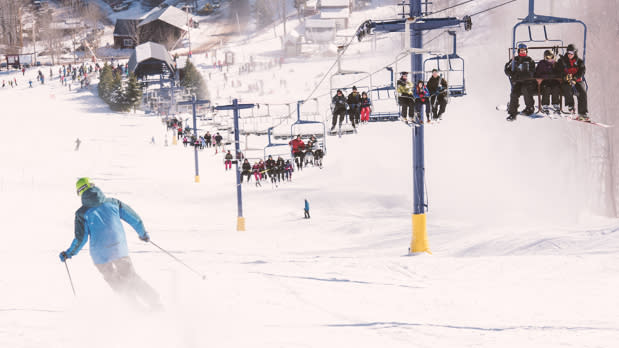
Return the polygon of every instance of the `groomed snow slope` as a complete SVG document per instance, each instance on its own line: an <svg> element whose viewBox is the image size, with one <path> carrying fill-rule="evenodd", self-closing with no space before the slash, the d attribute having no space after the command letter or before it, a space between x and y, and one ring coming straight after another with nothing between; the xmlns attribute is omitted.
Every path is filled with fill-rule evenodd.
<svg viewBox="0 0 619 348"><path fill-rule="evenodd" d="M233 174L223 170L222 157L209 149L200 153L201 184L194 183L193 151L174 144L157 117L112 114L91 91L60 88L57 79L29 90L18 74L19 88L0 90L5 130L0 138L0 241L0 345L4 347L242 347L411 347L611 347L619 338L618 301L615 290L619 287L619 222L589 215L589 185L579 185L581 153L566 151L558 126L569 129L580 125L521 122L511 125L487 109L488 94L479 93L485 84L471 78L470 98L451 103L448 117L439 127L427 127L426 163L430 206L428 217L429 240L433 255L406 256L410 238L411 176L410 129L399 122L362 126L358 135L329 139L324 169L310 168L293 174L293 183L257 188L252 183L243 187L247 232L236 232L236 198ZM129 310L104 283L85 250L68 262L79 297L72 296L65 269L56 256L72 242L74 210L80 206L74 191L75 178L89 175L105 193L129 203L142 217L154 241L206 275L205 282L150 245L145 244L127 227L131 256L139 273L159 291L167 309L159 314ZM312 220L302 219L303 198L310 201ZM482 59L471 65L479 73L489 63ZM83 141L80 151L73 151L75 137ZM289 67L298 71L307 62ZM502 91L495 92L497 101L504 97Z"/></svg>

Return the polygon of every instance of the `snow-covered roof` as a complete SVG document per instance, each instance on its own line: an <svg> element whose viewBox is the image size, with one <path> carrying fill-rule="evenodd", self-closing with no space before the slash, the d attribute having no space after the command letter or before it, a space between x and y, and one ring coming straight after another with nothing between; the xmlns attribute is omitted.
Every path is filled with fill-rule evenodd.
<svg viewBox="0 0 619 348"><path fill-rule="evenodd" d="M152 12L139 23L138 27L142 26L157 20L160 20L178 28L185 30L187 30L187 14L179 9L173 6L168 6L168 7Z"/></svg>
<svg viewBox="0 0 619 348"><path fill-rule="evenodd" d="M152 58L161 61L165 62L170 70L173 70L173 62L172 58L166 48L162 45L157 43L151 42L147 42L137 46L134 51L129 60L128 65L130 71L134 72L140 63Z"/></svg>
<svg viewBox="0 0 619 348"><path fill-rule="evenodd" d="M320 16L321 18L326 19L335 19L348 18L350 14L349 8L347 7L345 8L326 8L321 9Z"/></svg>
<svg viewBox="0 0 619 348"><path fill-rule="evenodd" d="M321 8L330 7L349 7L349 0L321 0L320 2L320 6Z"/></svg>

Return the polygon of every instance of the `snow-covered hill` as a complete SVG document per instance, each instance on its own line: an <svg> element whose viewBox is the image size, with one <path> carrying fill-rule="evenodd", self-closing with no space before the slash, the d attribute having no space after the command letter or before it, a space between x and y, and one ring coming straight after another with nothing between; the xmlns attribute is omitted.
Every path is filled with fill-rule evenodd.
<svg viewBox="0 0 619 348"><path fill-rule="evenodd" d="M596 145L583 142L596 136L596 130L568 122L522 121L510 125L493 108L507 97L507 86L501 73L510 24L496 18L515 20L514 12L525 13L522 5L477 18L473 31L460 35L465 43L459 53L467 59L469 97L451 101L444 123L426 128L426 166L429 197L428 232L432 255L408 256L412 194L410 129L399 122L364 125L356 136L329 137L324 169L309 168L293 173L293 182L257 187L252 183L243 186L247 232L236 232L236 194L233 173L224 171L221 155L208 148L199 153L201 183L194 183L193 151L173 144L159 117L113 113L89 90L62 88L56 78L29 90L26 81L36 73L0 75L0 79L17 78L19 87L0 89L5 130L0 139L0 270L0 344L4 347L236 347L250 345L258 347L464 347L611 347L619 338L618 301L619 220L604 218L598 199L604 193L594 181L599 174L588 160ZM105 193L129 203L142 217L154 241L206 276L204 281L152 246L144 243L127 227L128 244L138 273L158 290L167 309L158 313L141 313L127 308L106 285L84 250L68 262L78 296L74 298L58 252L67 248L73 236L73 214L80 204L73 184L78 176L90 176ZM223 87L223 74L211 69L211 56L194 57L210 80L211 95L220 102L237 95L247 102L294 102L307 96L333 63L333 58L291 59L279 67L246 76L231 72L228 78L243 81L240 88ZM398 39L381 39L378 54L364 43L352 47L343 59L371 72L388 63ZM273 49L263 32L244 45L230 43L242 63L252 55L262 59ZM249 82L264 79L266 95L243 93ZM303 199L310 201L312 219L302 219ZM249 138L253 148L265 145L265 136ZM75 138L83 140L79 151L73 151ZM315 95L329 92L322 84ZM580 8L569 9L575 17Z"/></svg>

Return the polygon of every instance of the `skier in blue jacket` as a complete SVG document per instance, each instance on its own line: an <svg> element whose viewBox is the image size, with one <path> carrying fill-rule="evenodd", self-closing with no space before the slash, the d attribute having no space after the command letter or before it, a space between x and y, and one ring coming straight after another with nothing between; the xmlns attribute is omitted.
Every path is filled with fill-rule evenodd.
<svg viewBox="0 0 619 348"><path fill-rule="evenodd" d="M308 219L310 218L309 209L310 209L308 200L306 198L304 201L304 218Z"/></svg>
<svg viewBox="0 0 619 348"><path fill-rule="evenodd" d="M76 182L77 194L81 197L82 205L75 213L75 238L68 249L60 253L60 260L64 262L78 253L89 239L90 254L94 263L112 289L132 300L140 302L152 308L160 308L159 297L155 290L151 287L136 273L129 256L125 233L121 222L121 218L134 228L142 241L149 242L150 238L144 227L143 222L134 210L124 203L114 198L106 198L102 191L91 182L89 178L81 178Z"/></svg>

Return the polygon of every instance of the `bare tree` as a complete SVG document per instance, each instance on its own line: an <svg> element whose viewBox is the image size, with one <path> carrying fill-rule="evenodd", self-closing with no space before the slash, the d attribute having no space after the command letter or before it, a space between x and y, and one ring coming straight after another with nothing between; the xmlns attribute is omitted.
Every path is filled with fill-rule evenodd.
<svg viewBox="0 0 619 348"><path fill-rule="evenodd" d="M22 12L26 5L27 1L25 0L0 0L0 34L2 38L2 43L8 46L9 48L14 50L22 45L21 38L21 20Z"/></svg>

